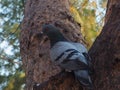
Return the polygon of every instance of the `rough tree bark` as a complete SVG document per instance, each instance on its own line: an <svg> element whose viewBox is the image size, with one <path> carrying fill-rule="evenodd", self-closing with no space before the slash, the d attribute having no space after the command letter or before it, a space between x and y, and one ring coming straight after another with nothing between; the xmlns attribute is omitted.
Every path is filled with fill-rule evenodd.
<svg viewBox="0 0 120 90"><path fill-rule="evenodd" d="M20 44L21 56L23 61L23 65L25 70L26 76L26 90L70 90L82 90L82 89L77 80L75 80L75 79L71 73L62 73L60 68L51 63L49 55L49 41L44 39L40 37L38 38L39 33L41 30L42 25L45 23L50 23L55 25L60 28L61 28L61 32L65 35L65 37L72 41L78 42L82 42L82 36L79 30L80 30L80 26L74 21L69 12L69 4L68 0L27 0L25 7L25 11L24 18L22 24L21 36L20 40Z"/></svg>
<svg viewBox="0 0 120 90"><path fill-rule="evenodd" d="M68 0L27 0L26 6L25 9L25 16L22 24L21 39L21 45L20 49L26 75L26 90L32 90L33 86L35 90L82 90L78 82L74 79L72 74L66 73L61 72L60 68L56 66L50 62L48 53L49 51L49 42L43 39L38 39L37 36L41 29L41 26L45 23L50 23L54 24L58 27L62 29L61 30L66 37L70 40L80 42L83 40L80 31L79 33L80 28L74 21L71 16L69 12L69 5ZM105 24L101 33L96 40L90 50L89 53L91 56L94 64L95 72L94 76L92 77L94 78L95 90L120 90L120 37L120 0L108 0L107 11L106 15ZM42 85L37 86L36 83L40 83Z"/></svg>
<svg viewBox="0 0 120 90"><path fill-rule="evenodd" d="M93 63L94 63L95 73L94 78L95 90L120 90L120 0L108 0L107 9L105 20L105 24L101 33L97 38L89 52L89 53L92 57Z"/></svg>

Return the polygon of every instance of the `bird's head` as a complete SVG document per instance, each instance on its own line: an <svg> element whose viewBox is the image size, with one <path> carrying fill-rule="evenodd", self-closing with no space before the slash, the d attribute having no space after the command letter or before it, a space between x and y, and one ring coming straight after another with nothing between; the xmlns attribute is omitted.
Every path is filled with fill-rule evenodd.
<svg viewBox="0 0 120 90"><path fill-rule="evenodd" d="M45 24L44 26L43 24L42 30L43 34L48 36L49 38L57 35L61 34L60 31L60 29L59 29L53 25L49 24Z"/></svg>
<svg viewBox="0 0 120 90"><path fill-rule="evenodd" d="M44 26L43 24L42 31L43 35L46 35L49 39L52 44L53 44L59 41L65 41L66 39L65 38L60 31L61 30L53 25L49 24L45 24Z"/></svg>

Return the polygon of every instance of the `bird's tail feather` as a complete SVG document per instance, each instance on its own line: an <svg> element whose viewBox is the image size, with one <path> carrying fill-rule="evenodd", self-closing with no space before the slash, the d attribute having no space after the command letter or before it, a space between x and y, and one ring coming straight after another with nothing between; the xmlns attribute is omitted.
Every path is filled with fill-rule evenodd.
<svg viewBox="0 0 120 90"><path fill-rule="evenodd" d="M93 86L92 81L89 75L87 76L89 77L85 78L80 75L80 71L74 71L75 76L78 81L79 81L81 85L89 89L89 90L93 90Z"/></svg>

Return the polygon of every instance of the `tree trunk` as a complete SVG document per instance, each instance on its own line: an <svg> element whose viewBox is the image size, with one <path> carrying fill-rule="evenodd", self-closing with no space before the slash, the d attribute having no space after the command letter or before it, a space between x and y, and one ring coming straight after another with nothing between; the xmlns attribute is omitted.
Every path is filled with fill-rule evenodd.
<svg viewBox="0 0 120 90"><path fill-rule="evenodd" d="M43 24L48 23L53 24L58 27L61 28L61 32L65 35L66 38L72 41L78 42L82 42L82 36L80 32L79 33L80 27L75 21L74 21L69 12L69 4L68 0L27 0L25 7L24 20L23 18L22 27L20 41L20 45L21 55L25 72L26 74L26 90L70 90L82 90L82 89L77 80L75 80L75 79L71 73L67 73L61 72L61 69L57 66L56 66L52 63L51 63L49 55L49 41L44 39L45 38L40 37L39 33Z"/></svg>
<svg viewBox="0 0 120 90"><path fill-rule="evenodd" d="M120 90L120 0L108 0L107 9L105 20L105 24L101 33L97 38L90 50L89 53L91 55L94 65L95 70L95 74L93 78L94 78L95 90Z"/></svg>

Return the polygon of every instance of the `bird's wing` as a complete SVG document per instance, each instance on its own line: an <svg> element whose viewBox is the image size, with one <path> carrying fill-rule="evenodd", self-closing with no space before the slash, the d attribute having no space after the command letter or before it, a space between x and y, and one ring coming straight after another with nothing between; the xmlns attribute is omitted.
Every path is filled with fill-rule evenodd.
<svg viewBox="0 0 120 90"><path fill-rule="evenodd" d="M73 44L77 49L77 50L83 54L86 60L90 70L91 75L93 72L94 72L92 63L90 62L92 61L89 55L88 56L88 52L86 48L83 44L79 43L70 42L72 43L70 44Z"/></svg>
<svg viewBox="0 0 120 90"><path fill-rule="evenodd" d="M88 65L87 65L83 62L82 62L77 59L72 60L74 59L64 59L66 60L62 60L64 61L60 63L60 66L65 69L72 71L73 70L88 70L89 69Z"/></svg>
<svg viewBox="0 0 120 90"><path fill-rule="evenodd" d="M61 42L57 43L52 49L51 47L51 58L54 62L55 63L58 65L60 65L62 68L70 70L81 70L85 69L84 70L89 68L89 65L86 64L88 64L86 59L84 55L83 56L83 52L84 52L88 53L85 51L87 51L85 47L81 44L76 43L73 44L68 42ZM79 46L80 49L78 51L78 48L75 48ZM77 45L75 46L74 44L75 44Z"/></svg>
<svg viewBox="0 0 120 90"><path fill-rule="evenodd" d="M59 57L58 55L54 60L54 62L58 65L63 68L71 71L72 70L87 70L89 68L87 64L88 64L83 54L78 51L74 49L68 49L66 50L60 54L59 53Z"/></svg>

